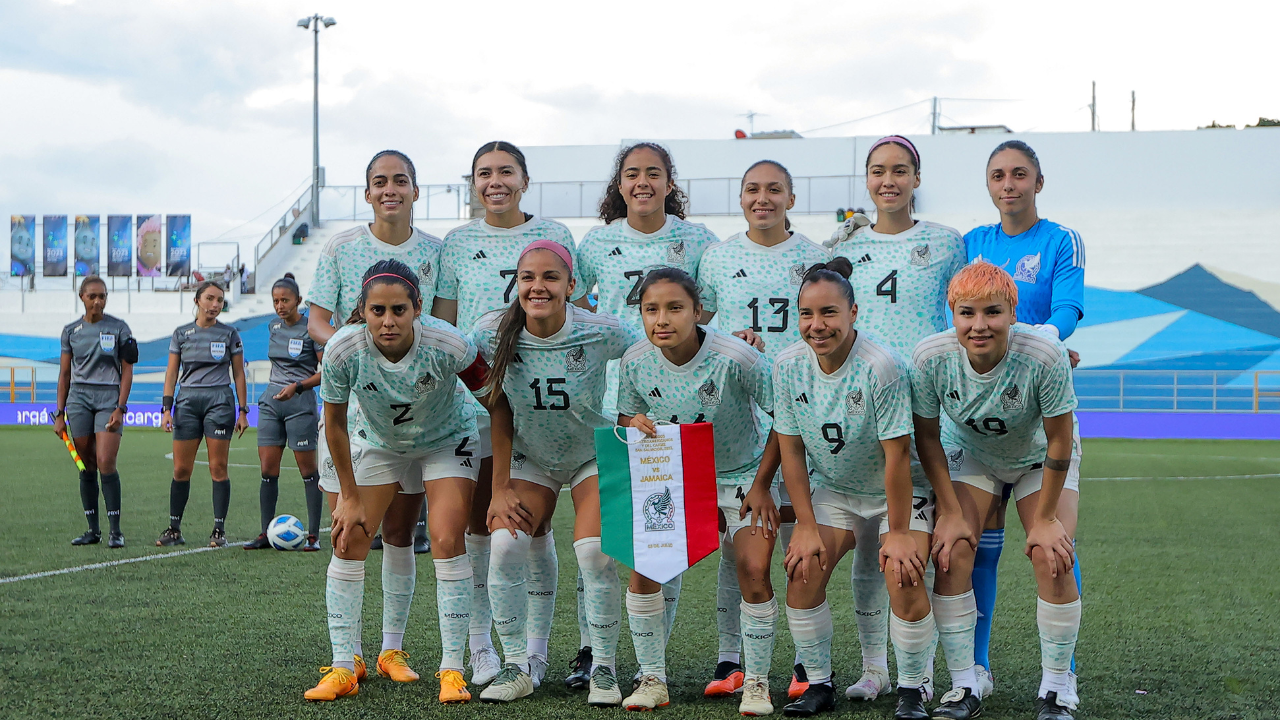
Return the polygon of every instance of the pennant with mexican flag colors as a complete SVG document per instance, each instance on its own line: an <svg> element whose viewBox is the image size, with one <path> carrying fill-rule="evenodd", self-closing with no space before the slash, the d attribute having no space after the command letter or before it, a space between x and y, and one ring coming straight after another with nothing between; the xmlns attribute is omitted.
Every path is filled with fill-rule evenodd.
<svg viewBox="0 0 1280 720"><path fill-rule="evenodd" d="M664 584L716 550L719 546L716 479L713 432L710 422L681 425L658 425L656 438L649 438L635 428L599 428L595 430L602 526L602 551L652 580Z"/></svg>

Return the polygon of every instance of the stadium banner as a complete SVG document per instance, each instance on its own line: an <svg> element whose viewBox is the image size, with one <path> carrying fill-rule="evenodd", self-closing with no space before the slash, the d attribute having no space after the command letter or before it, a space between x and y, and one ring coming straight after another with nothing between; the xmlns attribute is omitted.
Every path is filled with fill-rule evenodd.
<svg viewBox="0 0 1280 720"><path fill-rule="evenodd" d="M109 215L107 222L107 258L108 276L115 277L130 277L132 273L132 217L127 215Z"/></svg>
<svg viewBox="0 0 1280 720"><path fill-rule="evenodd" d="M99 274L100 252L100 217L96 215L77 215L75 219L75 277L83 277Z"/></svg>
<svg viewBox="0 0 1280 720"><path fill-rule="evenodd" d="M191 215L166 215L167 258L168 276L189 276L191 272Z"/></svg>
<svg viewBox="0 0 1280 720"><path fill-rule="evenodd" d="M157 277L162 275L163 253L163 229L161 223L161 215L136 215L137 251L137 275L141 277Z"/></svg>
<svg viewBox="0 0 1280 720"><path fill-rule="evenodd" d="M11 276L29 276L34 274L35 266L35 248L36 226L34 215L11 215Z"/></svg>
<svg viewBox="0 0 1280 720"><path fill-rule="evenodd" d="M67 215L44 215L43 220L43 245L44 261L43 276L48 277L65 277L67 273Z"/></svg>
<svg viewBox="0 0 1280 720"><path fill-rule="evenodd" d="M711 423L657 426L657 437L649 438L635 428L597 428L595 432L601 506L603 552L655 582L666 583L715 551L719 547L716 479L713 432Z"/></svg>
<svg viewBox="0 0 1280 720"><path fill-rule="evenodd" d="M0 426L25 425L35 426L46 425L52 427L57 406L53 403L0 403ZM130 404L124 418L125 427L148 427L161 428L162 404ZM250 404L248 418L250 426L256 428L258 423L258 404Z"/></svg>

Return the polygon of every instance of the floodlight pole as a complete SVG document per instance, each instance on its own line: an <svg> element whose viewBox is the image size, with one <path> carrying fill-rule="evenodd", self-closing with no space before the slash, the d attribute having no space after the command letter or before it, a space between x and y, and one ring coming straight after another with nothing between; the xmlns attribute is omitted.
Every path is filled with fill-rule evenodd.
<svg viewBox="0 0 1280 720"><path fill-rule="evenodd" d="M320 219L319 204L319 189L320 175L318 125L319 116L318 99L318 37L321 27L330 27L337 22L331 17L324 17L318 13L310 17L299 20L296 26L313 31L313 168L311 190L311 224L313 228L318 227Z"/></svg>

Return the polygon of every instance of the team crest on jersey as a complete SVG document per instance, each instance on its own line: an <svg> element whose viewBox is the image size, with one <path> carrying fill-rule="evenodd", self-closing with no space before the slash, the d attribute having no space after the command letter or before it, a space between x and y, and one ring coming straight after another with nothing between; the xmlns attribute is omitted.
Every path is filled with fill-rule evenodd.
<svg viewBox="0 0 1280 720"><path fill-rule="evenodd" d="M100 333L99 342L101 351L108 354L113 353L116 346L116 335L107 333Z"/></svg>
<svg viewBox="0 0 1280 720"><path fill-rule="evenodd" d="M796 286L801 286L806 269L805 264L795 264L789 268L789 280L791 285Z"/></svg>
<svg viewBox="0 0 1280 720"><path fill-rule="evenodd" d="M420 396L425 395L433 391L438 386L438 381L429 373L425 373L415 381L414 386L415 393Z"/></svg>
<svg viewBox="0 0 1280 720"><path fill-rule="evenodd" d="M293 358L298 358L302 353L304 343L302 339L298 338L289 339L288 348L288 354Z"/></svg>
<svg viewBox="0 0 1280 720"><path fill-rule="evenodd" d="M947 462L949 471L956 472L960 471L963 465L963 449L958 449L951 453L947 453Z"/></svg>
<svg viewBox="0 0 1280 720"><path fill-rule="evenodd" d="M526 460L527 456L514 450L511 456L510 469L514 470L518 470L522 468Z"/></svg>
<svg viewBox="0 0 1280 720"><path fill-rule="evenodd" d="M583 346L577 346L567 351L565 358L565 368L567 372L572 372L576 373L585 372L588 368L588 364L585 357L585 352Z"/></svg>
<svg viewBox="0 0 1280 720"><path fill-rule="evenodd" d="M721 403L719 391L713 380L709 379L698 388L698 397L702 406L706 407L717 406Z"/></svg>
<svg viewBox="0 0 1280 720"><path fill-rule="evenodd" d="M920 244L911 249L909 262L911 266L928 266L931 261L931 251L928 244Z"/></svg>
<svg viewBox="0 0 1280 720"><path fill-rule="evenodd" d="M1022 393L1017 384L1013 384L1001 394L1001 403L1004 410L1008 411L1023 410L1024 408Z"/></svg>
<svg viewBox="0 0 1280 720"><path fill-rule="evenodd" d="M673 243L668 246L666 254L667 263L683 263L686 259L686 249L684 241L682 240Z"/></svg>
<svg viewBox="0 0 1280 720"><path fill-rule="evenodd" d="M422 284L426 284L431 276L432 268L430 261L424 261L419 268L419 279Z"/></svg>
<svg viewBox="0 0 1280 720"><path fill-rule="evenodd" d="M1032 284L1036 283L1036 279L1041 266L1041 256L1039 252L1033 255L1027 255L1020 259L1016 264L1013 276L1014 280Z"/></svg>
<svg viewBox="0 0 1280 720"><path fill-rule="evenodd" d="M359 467L363 454L363 448L359 447L354 447L351 451L351 460L353 471Z"/></svg>
<svg viewBox="0 0 1280 720"><path fill-rule="evenodd" d="M215 361L220 361L226 356L226 344L223 342L210 342L210 354Z"/></svg>
<svg viewBox="0 0 1280 720"><path fill-rule="evenodd" d="M675 529L675 504L668 486L663 492L650 494L643 502L643 511L645 522L645 532L651 532L667 531Z"/></svg>
<svg viewBox="0 0 1280 720"><path fill-rule="evenodd" d="M322 465L321 472L322 477L328 479L332 479L336 478L336 471L334 463L331 457L325 457Z"/></svg>
<svg viewBox="0 0 1280 720"><path fill-rule="evenodd" d="M861 415L865 414L865 401L863 391L859 388L852 391L846 396L845 403L847 415Z"/></svg>

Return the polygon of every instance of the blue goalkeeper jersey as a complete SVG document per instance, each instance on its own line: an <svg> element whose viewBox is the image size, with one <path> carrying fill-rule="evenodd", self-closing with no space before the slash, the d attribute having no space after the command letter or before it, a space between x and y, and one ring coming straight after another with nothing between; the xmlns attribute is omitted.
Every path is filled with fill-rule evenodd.
<svg viewBox="0 0 1280 720"><path fill-rule="evenodd" d="M969 262L984 260L1004 269L1012 275L1018 288L1017 321L1033 325L1050 324L1057 328L1060 339L1065 340L1070 336L1084 313L1083 298L1085 263L1085 247L1078 232L1045 219L1041 219L1028 230L1016 236L1006 235L999 223L976 227L964 236Z"/></svg>

